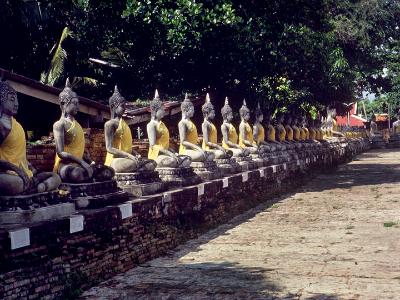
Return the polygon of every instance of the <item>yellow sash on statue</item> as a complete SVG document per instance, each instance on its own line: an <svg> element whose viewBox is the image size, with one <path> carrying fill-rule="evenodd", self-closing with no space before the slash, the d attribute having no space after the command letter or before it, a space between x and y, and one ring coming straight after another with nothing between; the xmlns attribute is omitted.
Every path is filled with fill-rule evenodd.
<svg viewBox="0 0 400 300"><path fill-rule="evenodd" d="M245 123L245 135L244 139L247 140L252 144L254 143L253 136L253 134L251 126L247 123ZM244 142L240 135L239 138L239 146L243 148L247 147L246 146L244 143Z"/></svg>
<svg viewBox="0 0 400 300"><path fill-rule="evenodd" d="M276 137L275 134L276 132L274 126L273 127L270 123L268 126L268 141L276 141Z"/></svg>
<svg viewBox="0 0 400 300"><path fill-rule="evenodd" d="M310 133L308 128L303 128L303 129L305 133L305 140L309 140L310 138Z"/></svg>
<svg viewBox="0 0 400 300"><path fill-rule="evenodd" d="M305 139L306 141L306 133L304 129L305 128L299 128L300 132L300 140L304 141Z"/></svg>
<svg viewBox="0 0 400 300"><path fill-rule="evenodd" d="M12 121L11 130L3 142L0 146L0 159L11 163L20 168L25 172L28 177L34 176L28 166L28 162L26 156L26 142L24 129L12 116L11 123Z"/></svg>
<svg viewBox="0 0 400 300"><path fill-rule="evenodd" d="M258 123L255 125L257 128L257 136L255 138L255 142L256 142L258 146L260 143L265 141L265 131L263 126L261 125L263 124Z"/></svg>
<svg viewBox="0 0 400 300"><path fill-rule="evenodd" d="M165 124L161 121L160 121L156 128L156 140L154 145L149 148L148 157L150 159L151 159L155 160L159 155L159 153L160 149L167 150L169 149L169 137L170 139L169 131Z"/></svg>
<svg viewBox="0 0 400 300"><path fill-rule="evenodd" d="M285 128L287 136L286 136L288 141L293 141L293 129L290 127L292 126L286 125Z"/></svg>
<svg viewBox="0 0 400 300"><path fill-rule="evenodd" d="M229 141L235 144L237 144L238 140L238 137L237 132L235 128L232 124L227 124L229 125L228 140ZM222 147L226 149L227 149L231 148L223 141L222 142Z"/></svg>
<svg viewBox="0 0 400 300"><path fill-rule="evenodd" d="M316 130L312 128L311 128L309 132L310 136L309 134L309 139L314 140L318 139L316 137Z"/></svg>
<svg viewBox="0 0 400 300"><path fill-rule="evenodd" d="M281 124L279 124L278 127L279 137L279 141L282 142L286 140L286 132L285 127Z"/></svg>
<svg viewBox="0 0 400 300"><path fill-rule="evenodd" d="M117 129L115 132L112 145L114 146L112 147L128 153L131 154L132 152L132 144L133 140L132 136L131 131L127 123L121 118ZM104 165L109 166L110 166L113 160L114 156L114 155L108 152L107 153Z"/></svg>
<svg viewBox="0 0 400 300"><path fill-rule="evenodd" d="M208 131L209 137L209 142L214 143L212 144L217 144L217 130L214 124L212 123L210 123L210 128L211 126L209 133ZM205 143L204 136L203 138L202 145L202 149L205 150L210 150L210 147Z"/></svg>
<svg viewBox="0 0 400 300"><path fill-rule="evenodd" d="M187 132L186 139L186 141L191 143L197 145L198 141L198 136L197 129L195 125L192 121L189 121L189 128ZM183 144L181 141L179 149L179 154L184 155L186 154L186 148Z"/></svg>
<svg viewBox="0 0 400 300"><path fill-rule="evenodd" d="M84 158L83 157L85 146L85 142L84 133L82 128L78 122L75 119L71 124L70 128L66 132L64 136L64 152L70 153L72 155L80 159ZM61 159L56 153L55 163L53 171L56 172L59 170Z"/></svg>
<svg viewBox="0 0 400 300"><path fill-rule="evenodd" d="M301 135L300 130L297 126L293 126L294 134L294 138L297 142L298 141L301 139Z"/></svg>

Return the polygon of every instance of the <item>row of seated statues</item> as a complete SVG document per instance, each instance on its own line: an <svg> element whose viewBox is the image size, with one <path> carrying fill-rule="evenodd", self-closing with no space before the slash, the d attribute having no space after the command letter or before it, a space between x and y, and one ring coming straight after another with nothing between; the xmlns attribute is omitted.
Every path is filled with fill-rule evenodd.
<svg viewBox="0 0 400 300"><path fill-rule="evenodd" d="M149 148L147 157L142 157L134 151L132 133L127 123L123 118L125 111L126 101L117 88L109 99L111 118L104 125L105 144L107 152L104 165L93 162L85 149L84 131L76 119L79 108L79 99L67 80L65 87L59 95L61 118L53 124L55 147L55 160L53 172L37 173L26 157L26 143L24 129L15 119L18 109L17 93L8 82L0 81L0 196L7 196L37 193L44 193L56 190L62 185L70 188L80 184L90 184L114 181L117 175L126 174L153 174L157 171L166 178L177 170L187 170L178 174L184 177L208 172L215 175L218 166L227 166L242 162L246 163L253 160L264 161L278 159L285 150L294 158L303 149L312 150L334 137L343 135L337 129L334 118L327 119L324 125L318 120L308 120L305 116L301 117L291 114L277 114L275 127L269 113L263 113L259 104L256 109L254 124L250 124L250 111L245 100L239 111L241 120L238 133L233 123L233 111L227 98L221 110L223 122L220 128L221 139L213 122L216 115L214 107L208 94L202 109L204 120L201 126L203 138L200 143L197 127L192 120L195 107L187 95L181 104L182 118L178 124L180 143L178 152L170 149L170 136L168 128L162 120L165 115L164 105L157 92L150 104L151 119L147 125ZM194 174L191 169L199 171Z"/></svg>

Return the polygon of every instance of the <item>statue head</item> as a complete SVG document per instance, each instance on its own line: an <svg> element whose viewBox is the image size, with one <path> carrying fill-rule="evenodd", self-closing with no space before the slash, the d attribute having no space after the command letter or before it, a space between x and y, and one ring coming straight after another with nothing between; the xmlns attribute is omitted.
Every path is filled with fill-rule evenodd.
<svg viewBox="0 0 400 300"><path fill-rule="evenodd" d="M290 126L292 123L292 115L289 113L288 112L285 116L285 123Z"/></svg>
<svg viewBox="0 0 400 300"><path fill-rule="evenodd" d="M117 84L114 89L114 93L113 94L109 99L109 104L112 116L113 115L122 116L125 111L125 108L126 100L120 93L118 89Z"/></svg>
<svg viewBox="0 0 400 300"><path fill-rule="evenodd" d="M277 112L275 117L277 124L282 124L282 123L284 119L284 114L281 112Z"/></svg>
<svg viewBox="0 0 400 300"><path fill-rule="evenodd" d="M264 117L265 123L269 125L271 123L272 115L271 111L267 110L265 110L263 115Z"/></svg>
<svg viewBox="0 0 400 300"><path fill-rule="evenodd" d="M79 107L79 100L77 95L72 89L69 80L67 78L65 86L63 90L59 95L60 106L62 111L64 114L75 115L78 113Z"/></svg>
<svg viewBox="0 0 400 300"><path fill-rule="evenodd" d="M165 112L162 101L161 100L159 96L158 90L156 88L155 94L153 99L150 103L150 109L152 118L154 118L158 120L160 120L165 116Z"/></svg>
<svg viewBox="0 0 400 300"><path fill-rule="evenodd" d="M194 106L190 99L189 98L187 93L185 94L185 98L181 105L182 116L189 118L193 117L194 113Z"/></svg>
<svg viewBox="0 0 400 300"><path fill-rule="evenodd" d="M255 112L255 122L262 123L264 118L264 116L260 106L260 103L258 102Z"/></svg>
<svg viewBox="0 0 400 300"><path fill-rule="evenodd" d="M13 116L17 114L18 110L18 103L17 92L11 86L8 82L2 81L0 79L0 117L4 114L9 116Z"/></svg>
<svg viewBox="0 0 400 300"><path fill-rule="evenodd" d="M240 109L239 110L240 115L241 119L245 121L246 123L250 118L250 111L247 106L246 101L244 98L243 103Z"/></svg>
<svg viewBox="0 0 400 300"><path fill-rule="evenodd" d="M215 112L213 104L211 102L209 94L207 92L206 99L206 100L202 107L202 112L205 119L214 119L215 115Z"/></svg>
<svg viewBox="0 0 400 300"><path fill-rule="evenodd" d="M228 97L227 98L226 96L224 105L221 110L221 114L223 118L224 121L231 122L233 118L233 113L232 109L229 104Z"/></svg>

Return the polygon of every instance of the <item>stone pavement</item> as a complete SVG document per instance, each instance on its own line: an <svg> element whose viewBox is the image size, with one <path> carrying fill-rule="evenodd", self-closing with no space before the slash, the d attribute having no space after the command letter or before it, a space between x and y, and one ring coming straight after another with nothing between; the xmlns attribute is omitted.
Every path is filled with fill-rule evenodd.
<svg viewBox="0 0 400 300"><path fill-rule="evenodd" d="M262 205L201 236L179 247L168 255L151 261L102 283L83 294L82 299L400 299L400 150L375 150L361 155L354 161L329 174L321 174L296 193L284 196L275 204L269 207Z"/></svg>

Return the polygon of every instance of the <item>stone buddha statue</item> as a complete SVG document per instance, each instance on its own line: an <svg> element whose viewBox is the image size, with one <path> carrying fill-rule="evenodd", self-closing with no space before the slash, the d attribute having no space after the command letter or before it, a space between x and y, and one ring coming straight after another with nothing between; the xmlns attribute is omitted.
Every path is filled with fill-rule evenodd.
<svg viewBox="0 0 400 300"><path fill-rule="evenodd" d="M395 135L399 135L400 133L400 109L399 109L396 116L397 120L393 123L392 128L394 136Z"/></svg>
<svg viewBox="0 0 400 300"><path fill-rule="evenodd" d="M158 168L170 168L189 167L191 163L191 158L186 155L179 155L170 149L170 135L167 127L162 120L165 115L165 111L157 90L156 90L154 98L150 103L151 119L147 126L147 132L149 140L149 147L148 158L156 161Z"/></svg>
<svg viewBox="0 0 400 300"><path fill-rule="evenodd" d="M285 124L286 136L286 140L289 142L293 142L294 140L294 132L292 126L292 116L289 112L285 117Z"/></svg>
<svg viewBox="0 0 400 300"><path fill-rule="evenodd" d="M111 180L115 174L112 168L102 165L97 165L91 160L89 155L85 150L85 142L84 133L82 128L75 118L79 107L79 100L77 95L72 89L67 78L65 87L59 96L61 112L62 112L60 119L53 124L53 131L56 147L56 155L54 169L60 176L63 182L72 183L81 183L94 181L99 182Z"/></svg>
<svg viewBox="0 0 400 300"><path fill-rule="evenodd" d="M281 143L282 147L282 150L286 150L286 148L287 148L285 144L286 140L286 132L284 124L283 126L284 117L283 113L279 112L278 112L276 116L276 127L275 125L276 131L276 136L277 140Z"/></svg>
<svg viewBox="0 0 400 300"><path fill-rule="evenodd" d="M303 115L302 118L302 126L304 141L309 141L310 139L310 132L308 126L309 125L308 122L306 115Z"/></svg>
<svg viewBox="0 0 400 300"><path fill-rule="evenodd" d="M59 187L61 180L59 176L52 172L37 173L35 169L28 163L26 155L26 145L25 132L20 123L16 121L15 116L17 113L19 104L16 91L6 82L0 81L0 196L11 196L25 194L41 193L55 190Z"/></svg>
<svg viewBox="0 0 400 300"><path fill-rule="evenodd" d="M227 96L225 99L225 103L221 110L222 118L223 118L223 122L221 126L221 131L223 139L222 140L222 148L232 151L234 157L239 157L248 156L250 152L247 148L242 148L238 143L238 137L237 132L233 124L231 123L233 119L233 113L232 109L229 104Z"/></svg>
<svg viewBox="0 0 400 300"><path fill-rule="evenodd" d="M156 166L156 161L144 158L143 158L133 150L132 145L133 141L131 131L128 125L122 117L125 111L126 100L120 93L116 85L113 95L109 98L109 103L111 114L111 119L105 123L104 128L105 141L107 153L104 164L114 169L116 173L128 173L144 171L153 171Z"/></svg>
<svg viewBox="0 0 400 300"><path fill-rule="evenodd" d="M203 150L198 144L198 134L196 126L191 120L194 114L194 106L186 93L184 101L181 104L182 118L178 125L180 140L179 154L184 155L191 156L192 162L196 162L213 161L215 157L213 152Z"/></svg>
<svg viewBox="0 0 400 300"><path fill-rule="evenodd" d="M265 147L267 151L272 152L276 150L276 146L275 146L270 143L266 141L265 130L264 125L263 127L262 123L264 119L264 116L259 103L258 102L255 112L255 120L253 126L253 139L256 144L260 147L261 146Z"/></svg>
<svg viewBox="0 0 400 300"><path fill-rule="evenodd" d="M327 117L326 121L328 130L328 136L333 137L344 137L344 134L338 131L338 128L336 120L336 110L337 109L333 108L329 110L328 111Z"/></svg>
<svg viewBox="0 0 400 300"><path fill-rule="evenodd" d="M217 140L217 130L215 126L211 121L216 117L213 103L212 105L208 92L206 96L206 101L202 107L202 111L204 118L202 125L203 140L202 145L202 149L205 151L209 151L214 153L216 159L223 159L232 157L233 153L232 151L224 148L218 144Z"/></svg>
<svg viewBox="0 0 400 300"><path fill-rule="evenodd" d="M249 121L250 117L250 111L248 108L245 100L243 100L243 104L239 111L241 119L241 122L239 126L239 146L244 149L248 149L252 155L257 155L262 158L267 154L268 150L264 145L258 145L254 139L253 132L252 128L248 121Z"/></svg>
<svg viewBox="0 0 400 300"><path fill-rule="evenodd" d="M370 124L370 128L371 136L373 136L379 134L378 129L377 123L376 122L376 118L375 114L372 114Z"/></svg>
<svg viewBox="0 0 400 300"><path fill-rule="evenodd" d="M300 127L299 129L298 125L298 121L299 121L297 116L293 116L292 119L293 137L293 139L297 142L301 142L302 140Z"/></svg>
<svg viewBox="0 0 400 300"><path fill-rule="evenodd" d="M272 119L271 114L270 112L266 112L265 115L265 122L267 126L266 142L267 142L270 147L271 151L271 152L280 151L284 148L283 147L280 142L279 143L276 139L276 130L272 123Z"/></svg>

